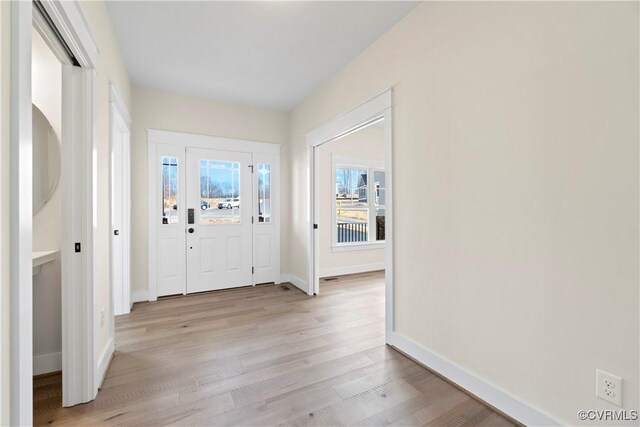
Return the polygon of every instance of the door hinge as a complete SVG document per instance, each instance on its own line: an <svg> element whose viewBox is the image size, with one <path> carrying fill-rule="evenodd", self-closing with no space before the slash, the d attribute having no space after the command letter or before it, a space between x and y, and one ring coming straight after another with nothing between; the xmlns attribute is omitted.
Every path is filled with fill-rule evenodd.
<svg viewBox="0 0 640 427"><path fill-rule="evenodd" d="M251 169L251 173L254 173L254 165L249 165L247 166Z"/></svg>
<svg viewBox="0 0 640 427"><path fill-rule="evenodd" d="M253 225L254 221L254 216L252 216L251 218L251 222Z"/></svg>
<svg viewBox="0 0 640 427"><path fill-rule="evenodd" d="M316 229L318 229L318 224L313 224L313 228Z"/></svg>
<svg viewBox="0 0 640 427"><path fill-rule="evenodd" d="M254 274L255 270L255 269L252 265L252 276Z"/></svg>

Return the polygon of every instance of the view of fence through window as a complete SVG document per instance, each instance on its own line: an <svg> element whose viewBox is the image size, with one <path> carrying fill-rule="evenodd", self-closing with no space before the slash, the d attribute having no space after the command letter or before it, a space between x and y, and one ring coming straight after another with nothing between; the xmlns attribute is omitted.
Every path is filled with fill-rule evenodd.
<svg viewBox="0 0 640 427"><path fill-rule="evenodd" d="M338 166L335 171L336 183L336 223L337 243L348 243L378 241L383 241L385 237L385 172L381 170L376 170L357 167L346 167ZM375 234L370 233L370 227L375 227ZM375 214L375 219L369 216ZM373 182L370 186L371 178L373 178Z"/></svg>
<svg viewBox="0 0 640 427"><path fill-rule="evenodd" d="M374 203L376 211L375 223L376 225L376 230L375 241L385 241L385 198L386 194L385 183L385 171L381 170L376 170L373 172L375 187L375 198Z"/></svg>
<svg viewBox="0 0 640 427"><path fill-rule="evenodd" d="M368 241L369 206L367 198L367 176L368 172L366 169L346 167L336 167L336 215L337 243L360 242L364 242Z"/></svg>
<svg viewBox="0 0 640 427"><path fill-rule="evenodd" d="M162 165L162 192L163 196L162 215L162 224L177 224L179 223L177 199L178 181L178 163L176 157L163 156L161 159Z"/></svg>
<svg viewBox="0 0 640 427"><path fill-rule="evenodd" d="M271 180L271 166L267 164L258 163L257 167L258 189L258 223L271 223L271 194L270 190Z"/></svg>
<svg viewBox="0 0 640 427"><path fill-rule="evenodd" d="M201 159L200 164L200 224L236 224L240 223L240 164L235 162Z"/></svg>

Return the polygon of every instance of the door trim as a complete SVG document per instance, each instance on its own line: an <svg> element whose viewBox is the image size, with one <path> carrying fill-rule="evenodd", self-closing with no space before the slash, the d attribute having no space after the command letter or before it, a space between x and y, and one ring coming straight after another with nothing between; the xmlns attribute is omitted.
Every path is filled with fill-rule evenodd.
<svg viewBox="0 0 640 427"><path fill-rule="evenodd" d="M171 144L179 146L198 148L208 148L216 150L244 152L251 153L280 153L280 148L281 144L277 143L262 142L221 137L203 135L180 132L152 129L147 130L149 144L154 143L158 143Z"/></svg>
<svg viewBox="0 0 640 427"><path fill-rule="evenodd" d="M274 222L275 245L274 252L276 257L275 266L275 280L278 284L281 279L280 252L281 253L280 188L280 153L281 145L277 143L262 142L179 132L153 129L147 129L147 137L148 145L147 149L148 165L147 185L148 191L148 211L147 216L148 234L147 238L148 246L148 301L156 301L158 297L157 282L156 222L153 216L159 202L155 184L158 171L156 159L157 148L158 144L169 144L185 148L185 154L187 147L210 149L214 150L251 153L270 153L276 155L277 181L273 186L278 189L273 200L275 221Z"/></svg>
<svg viewBox="0 0 640 427"><path fill-rule="evenodd" d="M123 298L125 310L122 314L129 313L131 306L130 252L131 238L131 201L130 152L131 130L131 118L126 107L113 83L110 83L110 147L109 190L111 195L110 199L109 222L111 228L110 241L110 258L111 318L112 325L110 335L110 340L115 339L115 299L113 267L113 251L114 247L113 222L113 201L114 192L112 187L113 183L113 172L115 155L114 151L115 135L123 124L126 136L122 146L122 168L123 190L122 200L124 212L120 232L120 237L123 241L123 271L129 278L123 290Z"/></svg>
<svg viewBox="0 0 640 427"><path fill-rule="evenodd" d="M49 15L53 25L68 45L79 63L80 67L63 66L63 132L68 134L66 138L70 162L62 170L60 183L69 203L65 204L71 213L62 224L61 259L63 272L62 289L62 321L63 405L68 406L92 400L97 392L94 375L97 361L94 356L96 329L94 312L93 247L95 201L93 197L96 191L97 179L94 163L95 142L93 136L93 124L95 64L99 52L78 1L41 0L42 5ZM31 135L31 71L33 8L32 2L12 2L10 6L11 66L10 125L11 164L9 189L10 225L10 283L11 303L9 308L11 321L9 332L10 352L9 423L13 425L32 425L33 410L32 383L32 323L33 319L31 266L32 262L31 161L32 146ZM80 255L73 252L73 242L80 242L83 247Z"/></svg>
<svg viewBox="0 0 640 427"><path fill-rule="evenodd" d="M32 371L33 366L32 327L33 318L32 301L32 278L29 273L32 263L32 126L31 102L32 6L31 2L13 2L9 5L11 10L10 109L10 160L9 205L10 237L9 263L10 275L10 353L9 357L10 371L10 412L9 416L11 425L32 425Z"/></svg>
<svg viewBox="0 0 640 427"><path fill-rule="evenodd" d="M356 107L338 116L310 132L306 134L308 164L307 187L308 201L307 205L308 215L308 223L307 294L312 295L319 293L319 279L320 275L319 260L319 236L314 224L319 224L319 196L317 192L319 163L318 149L321 145L343 137L377 121L384 119L385 149L386 211L385 270L385 335L388 343L394 330L394 308L393 297L394 293L393 232L393 152L392 89L388 89Z"/></svg>

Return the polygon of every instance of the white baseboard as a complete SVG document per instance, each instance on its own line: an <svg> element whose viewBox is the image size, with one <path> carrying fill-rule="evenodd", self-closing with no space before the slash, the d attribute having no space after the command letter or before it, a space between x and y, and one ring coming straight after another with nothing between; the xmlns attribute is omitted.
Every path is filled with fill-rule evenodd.
<svg viewBox="0 0 640 427"><path fill-rule="evenodd" d="M39 375L48 373L53 372L57 372L62 370L62 355L60 351L56 353L52 353L34 356L33 359L33 375Z"/></svg>
<svg viewBox="0 0 640 427"><path fill-rule="evenodd" d="M98 361L98 368L96 374L96 383L100 388L106 375L112 356L114 352L114 338L111 336L108 342Z"/></svg>
<svg viewBox="0 0 640 427"><path fill-rule="evenodd" d="M280 283L284 283L285 282L290 283L305 293L308 293L308 287L306 281L303 280L294 275L288 274L284 274L280 276Z"/></svg>
<svg viewBox="0 0 640 427"><path fill-rule="evenodd" d="M497 386L473 374L462 367L431 351L408 338L396 332L391 332L387 337L387 343L416 360L420 363L459 386L500 411L525 425L532 426L560 426L564 424L540 410L529 405Z"/></svg>
<svg viewBox="0 0 640 427"><path fill-rule="evenodd" d="M148 291L136 291L132 292L132 301L133 303L140 302L146 302L150 300Z"/></svg>
<svg viewBox="0 0 640 427"><path fill-rule="evenodd" d="M328 268L320 270L320 278L346 275L360 273L382 270L386 268L385 262L376 263L359 265L353 265L342 267L332 268Z"/></svg>

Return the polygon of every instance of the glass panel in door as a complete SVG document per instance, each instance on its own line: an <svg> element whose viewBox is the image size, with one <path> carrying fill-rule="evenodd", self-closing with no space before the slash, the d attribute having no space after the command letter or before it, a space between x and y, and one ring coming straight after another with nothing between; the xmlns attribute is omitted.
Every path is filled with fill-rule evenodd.
<svg viewBox="0 0 640 427"><path fill-rule="evenodd" d="M271 166L268 164L258 163L257 167L258 181L258 223L271 223Z"/></svg>
<svg viewBox="0 0 640 427"><path fill-rule="evenodd" d="M200 159L200 224L239 224L241 220L240 191L240 162Z"/></svg>
<svg viewBox="0 0 640 427"><path fill-rule="evenodd" d="M252 284L252 206L251 153L231 152L197 148L187 148L187 251L187 293L199 292L250 285Z"/></svg>

